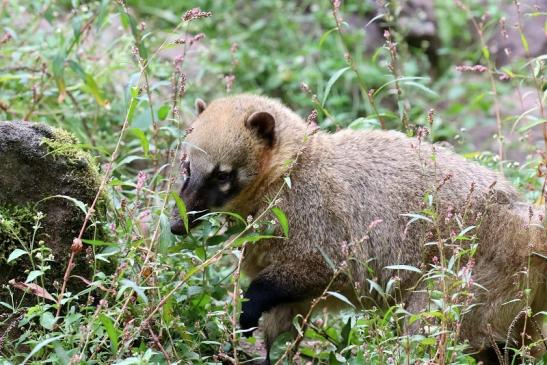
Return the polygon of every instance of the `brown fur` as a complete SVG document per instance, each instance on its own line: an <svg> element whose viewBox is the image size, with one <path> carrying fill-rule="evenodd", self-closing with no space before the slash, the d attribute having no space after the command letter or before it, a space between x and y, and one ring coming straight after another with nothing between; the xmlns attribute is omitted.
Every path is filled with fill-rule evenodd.
<svg viewBox="0 0 547 365"><path fill-rule="evenodd" d="M359 295L370 296L366 278L370 279L365 262L373 269L380 285L384 286L395 272L384 269L387 265L404 264L419 267L433 255L424 244L435 239L426 235L432 226L420 221L407 225L409 218L400 214L420 212L424 195L430 193L434 195L437 212L442 213L453 207L456 212L469 212L466 224L481 223L474 231L480 243L473 272L475 281L489 290L474 289L477 306L463 316L461 333L477 351L489 345L488 324L496 341L505 342L507 331L512 321L524 307L524 300L503 304L521 296L523 275L518 275L528 264L530 250L543 254L547 253L546 234L539 221L540 210L536 209L532 218L534 225L529 225L528 206L520 202L516 190L499 174L466 160L448 149L417 140L393 131L341 131L334 134L319 132L304 138L309 129L302 119L280 103L267 98L249 95L241 95L216 100L202 110L186 143L200 147L187 149L191 163L213 166L217 163L241 167L242 190L222 207L246 216L262 212L282 186L282 178L287 172L287 161L299 158L290 172L292 188L283 188L278 205L288 217L290 229L289 238L264 241L247 246L242 267L251 280L263 279L286 285L290 293L302 293L306 297L297 303L281 303L263 315L263 327L268 347L278 334L291 328L293 315L306 313L310 298L321 293L332 277L333 272L318 248L337 266L348 263L347 275L340 276L332 289L351 294L355 281L361 284ZM533 311L547 310L547 260L534 255L530 259L529 285L531 289L530 301ZM275 143L270 147L245 126L245 119L255 112L268 112L275 118ZM419 276L409 271L399 271L404 301L409 310L418 312L427 306L422 294L412 292ZM370 224L378 219L382 221L369 231ZM346 251L341 248L346 244L350 248ZM382 303L379 297L371 300Z"/></svg>

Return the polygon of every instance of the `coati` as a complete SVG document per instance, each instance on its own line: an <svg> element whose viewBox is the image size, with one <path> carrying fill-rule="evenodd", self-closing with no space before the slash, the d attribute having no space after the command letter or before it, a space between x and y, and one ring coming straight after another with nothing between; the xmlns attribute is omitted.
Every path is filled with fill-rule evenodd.
<svg viewBox="0 0 547 365"><path fill-rule="evenodd" d="M268 201L281 191L275 204L288 216L289 238L270 239L246 246L242 268L252 281L244 295L240 324L242 329L248 330L258 326L260 317L268 351L278 334L292 329L293 316L307 313L312 299L321 294L333 277L334 267L345 266L344 274L337 277L331 288L364 305L372 301L359 299L372 297L367 282L372 270L379 285L384 286L395 273L385 266L401 264L423 267L431 264L437 245L425 244L440 239L439 231L449 237L456 224L453 215L459 214L462 226L476 225L472 231L479 243L472 272L474 281L483 287L473 287L475 307L463 315L461 334L476 351L491 346L492 340L505 342L509 326L525 306L521 290L518 273L530 264L528 275L530 305L534 313L547 309L547 260L541 256L547 253L546 233L542 226L540 210L520 202L517 192L500 174L466 160L448 149L393 131L359 131L343 130L332 134L321 131L310 133L310 125L281 103L265 97L250 95L239 95L218 99L207 105L201 99L196 102L198 116L185 142L184 181L180 194L190 213L191 227L199 223L199 217L209 211L219 210L236 212L243 216L256 215L268 207ZM412 314L426 308L428 299L417 290L419 273L399 269L402 301ZM431 225L422 220L412 221L411 214L423 210L427 195L434 199L434 208L439 216L436 234ZM171 229L174 234L185 234L184 226L175 208ZM534 339L539 337L536 328L526 328ZM291 186L283 186L286 174L290 174ZM467 242L454 240L463 246Z"/></svg>

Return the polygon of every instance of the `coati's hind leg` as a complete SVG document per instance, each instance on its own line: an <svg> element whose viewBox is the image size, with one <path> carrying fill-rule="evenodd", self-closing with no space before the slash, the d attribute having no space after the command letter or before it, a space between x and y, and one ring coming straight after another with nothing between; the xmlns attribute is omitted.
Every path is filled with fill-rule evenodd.
<svg viewBox="0 0 547 365"><path fill-rule="evenodd" d="M306 302L283 304L279 305L264 313L262 325L264 336L264 340L267 351L266 362L267 365L271 359L270 356L270 351L275 340L280 335L287 332L291 334L293 338L296 337L297 333L296 329L293 324L293 319L298 315L305 316L310 306L309 301L304 301Z"/></svg>
<svg viewBox="0 0 547 365"><path fill-rule="evenodd" d="M420 288L417 288L416 290L409 294L408 298L405 300L406 304L405 308L410 314L414 315L418 315L423 312L427 310L429 299L428 294ZM419 333L422 325L422 321L420 319L414 320L412 324L409 324L409 319L406 319L404 325L404 330L405 334L410 335L414 335Z"/></svg>

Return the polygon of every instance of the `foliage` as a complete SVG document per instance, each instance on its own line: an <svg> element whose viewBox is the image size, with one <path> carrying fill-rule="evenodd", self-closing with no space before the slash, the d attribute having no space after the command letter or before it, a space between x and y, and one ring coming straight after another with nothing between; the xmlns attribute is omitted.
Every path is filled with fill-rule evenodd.
<svg viewBox="0 0 547 365"><path fill-rule="evenodd" d="M2 242L2 248L0 251L0 260L4 262L8 260L8 255L23 242L25 242L30 236L31 228L35 220L35 213L31 206L2 206L0 209L0 242Z"/></svg>
<svg viewBox="0 0 547 365"><path fill-rule="evenodd" d="M236 353L242 361L260 356L260 337L245 339L236 331L241 289L249 283L238 271L242 245L259 243L276 223L289 235L285 214L272 204L276 222L259 215L250 221L230 213L206 215L201 226L182 239L171 235L168 222L172 206L185 213L184 203L173 198L180 147L194 114L192 105L197 96L207 100L229 93L258 93L279 98L303 116L316 109L319 127L332 131L342 127L398 129L414 136L426 127L432 142L448 141L464 156L505 172L530 202L541 202L541 146L535 137L544 120L535 110L523 110L510 105L517 90L544 98L544 56L515 61L501 68L493 63L487 46L483 46L469 20L490 15L478 28L486 38L499 31L499 21L511 7L500 8L495 1L472 1L461 7L455 2L435 1L442 47L438 49L439 61L428 57L428 44L410 44L397 21L403 4L395 1L379 9L384 16L376 18L373 2L347 1L335 12L336 1L224 0L164 1L26 1L6 0L0 8L0 119L41 121L69 131L102 163L105 191L111 204L106 222L98 222L108 233L108 239L82 242L96 251L91 260L118 264L112 274L97 269L82 292L35 293L36 305L0 303L12 311L0 317L0 364L30 363L81 364L215 363L230 362ZM397 270L414 270L421 273L432 307L412 320L424 324L422 335L403 336L402 321L411 317L400 304L391 304L385 312L377 306L359 311L346 310L337 316L324 313L310 320L294 319L304 338L294 359L324 364L361 364L426 363L471 364L475 361L466 353L467 345L457 334L458 320L471 304L465 300L471 284L465 270L469 270L477 244L471 225L455 227L460 234L450 239L467 243L464 250L439 257L419 268L397 266L386 289L369 280L371 296L390 304L397 296ZM11 252L13 264L26 257L36 258L41 274L26 281L44 288L48 256L43 246L25 243ZM424 196L425 208L415 216L430 223L443 218L435 210L434 200ZM288 359L287 338L279 338L272 357ZM210 13L183 20L187 10L198 7ZM479 74L456 66L486 65ZM383 27L378 41L372 29L381 23ZM501 119L492 110L506 106ZM515 350L527 361L527 348ZM54 154L63 146L49 142ZM2 206L0 223L7 221Z"/></svg>

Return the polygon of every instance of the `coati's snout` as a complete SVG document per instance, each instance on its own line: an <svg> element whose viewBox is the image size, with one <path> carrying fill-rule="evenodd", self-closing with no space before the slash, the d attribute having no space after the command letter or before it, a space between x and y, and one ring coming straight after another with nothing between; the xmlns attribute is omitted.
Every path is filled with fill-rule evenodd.
<svg viewBox="0 0 547 365"><path fill-rule="evenodd" d="M188 233L185 228L183 221L180 217L177 209L174 209L170 223L170 228L172 233L176 235L183 235ZM198 225L200 222L199 218L207 212L197 212L195 213L188 213L189 222L189 229L191 229Z"/></svg>
<svg viewBox="0 0 547 365"><path fill-rule="evenodd" d="M265 151L272 149L275 143L275 120L273 115L267 111L244 108L228 100L213 102L209 107L199 98L195 105L199 116L192 125L192 131L184 141L184 157L181 168L183 183L179 195L186 205L189 229L198 225L202 216L212 211L219 211L227 207L237 211L240 207L229 204L242 192L258 181L266 168L264 159ZM176 206L172 213L171 230L173 234L181 235L187 233Z"/></svg>
<svg viewBox="0 0 547 365"><path fill-rule="evenodd" d="M189 159L183 163L183 183L179 195L184 202L188 213L188 223L189 229L193 228L201 222L199 218L211 211L221 208L234 196L239 192L240 188L237 179L237 171L223 166L217 165L210 168L213 164L209 162L205 163L196 157L194 167L192 169L192 163ZM173 209L171 224L171 233L181 235L187 233L177 207Z"/></svg>

